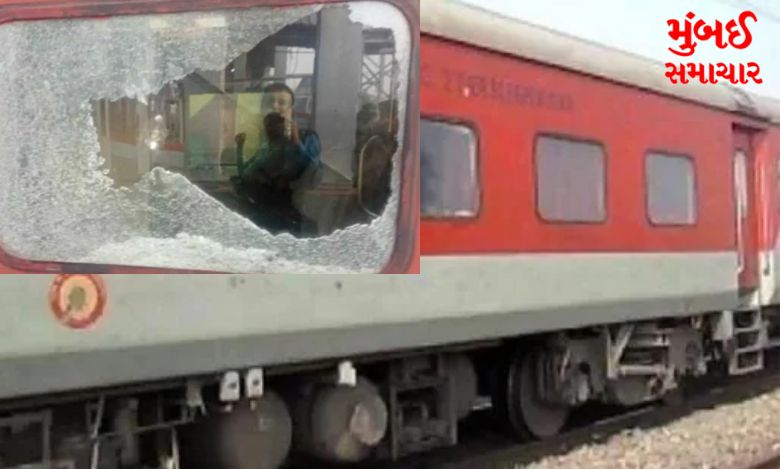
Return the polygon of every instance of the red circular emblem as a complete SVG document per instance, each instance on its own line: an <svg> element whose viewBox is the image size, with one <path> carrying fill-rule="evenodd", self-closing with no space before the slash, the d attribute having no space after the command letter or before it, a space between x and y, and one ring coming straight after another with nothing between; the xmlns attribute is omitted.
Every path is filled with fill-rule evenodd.
<svg viewBox="0 0 780 470"><path fill-rule="evenodd" d="M83 274L61 274L56 277L49 292L49 300L50 306L59 322L69 327L76 329L86 328L96 322L103 314L106 301L106 294L103 281L97 275Z"/></svg>

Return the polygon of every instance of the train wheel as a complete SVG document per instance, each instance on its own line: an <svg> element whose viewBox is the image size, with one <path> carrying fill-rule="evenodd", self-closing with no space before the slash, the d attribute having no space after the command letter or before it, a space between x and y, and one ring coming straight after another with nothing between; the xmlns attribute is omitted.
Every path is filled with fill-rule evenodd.
<svg viewBox="0 0 780 470"><path fill-rule="evenodd" d="M547 403L539 397L538 375L536 369L539 363L539 358L544 352L536 349L536 351L518 352L513 353L503 365L499 367L497 379L493 391L493 404L496 415L505 428L522 440L542 439L556 435L565 424L569 414L570 406Z"/></svg>
<svg viewBox="0 0 780 470"><path fill-rule="evenodd" d="M296 428L295 441L299 449L316 457L332 462L358 462L368 457L386 434L388 423L388 409L377 387L366 378L359 377L356 386L336 385L324 385L317 388L313 394L299 401L295 410Z"/></svg>

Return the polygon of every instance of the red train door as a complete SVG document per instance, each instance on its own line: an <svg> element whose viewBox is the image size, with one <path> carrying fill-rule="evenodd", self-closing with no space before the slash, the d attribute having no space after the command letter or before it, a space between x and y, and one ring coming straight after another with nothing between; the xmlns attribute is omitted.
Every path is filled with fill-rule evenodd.
<svg viewBox="0 0 780 470"><path fill-rule="evenodd" d="M758 211L755 202L755 174L756 166L751 144L751 133L744 129L735 128L733 133L734 149L734 162L736 222L736 236L738 259L738 279L740 294L753 293L759 286Z"/></svg>

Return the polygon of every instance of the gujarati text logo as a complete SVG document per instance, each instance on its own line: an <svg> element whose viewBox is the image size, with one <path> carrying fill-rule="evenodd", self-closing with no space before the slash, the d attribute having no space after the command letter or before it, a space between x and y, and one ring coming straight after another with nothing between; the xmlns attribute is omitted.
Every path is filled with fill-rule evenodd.
<svg viewBox="0 0 780 470"><path fill-rule="evenodd" d="M743 11L737 19L733 19L724 25L720 20L716 20L714 25L709 25L705 20L701 19L693 23L696 16L693 12L688 12L683 26L678 19L671 19L666 22L671 28L668 34L674 41L682 41L677 48L670 47L669 51L681 57L689 57L693 55L698 44L695 40L706 41L714 38L717 48L724 49L731 47L742 50L750 46L753 40L753 36L748 27L747 20L758 21L756 15L751 11ZM674 84L681 83L686 84L692 79L697 79L702 83L718 83L720 79L736 84L747 84L751 78L755 83L761 84L763 80L759 77L760 67L756 62L752 62L736 64L730 63L676 63L669 62L665 64L667 70L665 75Z"/></svg>

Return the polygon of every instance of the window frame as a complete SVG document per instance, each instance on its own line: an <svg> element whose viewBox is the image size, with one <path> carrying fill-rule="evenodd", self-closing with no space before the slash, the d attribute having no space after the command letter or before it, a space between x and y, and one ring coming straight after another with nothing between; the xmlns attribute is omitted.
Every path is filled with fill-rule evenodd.
<svg viewBox="0 0 780 470"><path fill-rule="evenodd" d="M700 213L698 172L695 158L692 153L686 153L679 151L673 151L652 147L645 150L643 154L643 162L642 167L644 191L644 218L651 227L691 228L699 226ZM692 223L683 223L661 222L654 221L650 212L650 195L648 181L649 176L648 167L650 156L655 154L666 157L677 158L688 160L691 164L693 179L692 190L693 188L693 198L694 218Z"/></svg>
<svg viewBox="0 0 780 470"><path fill-rule="evenodd" d="M406 76L399 77L408 83L407 95L401 99L406 119L403 140L399 142L400 161L399 166L400 181L398 211L394 226L395 235L387 262L374 274L396 274L419 273L419 135L420 90L418 85L420 78L420 9L414 0L377 0L397 8L403 15L408 25L410 34L409 69ZM0 27L12 23L37 20L52 21L75 19L100 19L106 17L202 12L259 7L293 7L316 3L339 5L346 4L345 0L229 0L216 4L207 0L192 0L188 2L166 2L162 0L115 2L108 3L100 0L88 0L82 1L68 0L55 4L47 0L29 0L24 3L12 3L0 8ZM166 267L145 267L116 264L102 264L31 259L18 257L8 252L0 240L0 271L7 268L21 272L42 273L97 273L130 274L142 273L213 274L217 272Z"/></svg>
<svg viewBox="0 0 780 470"><path fill-rule="evenodd" d="M455 223L472 222L481 218L484 204L482 157L482 140L479 126L474 120L441 114L433 114L421 113L419 118L420 124L420 138L422 141L422 127L423 121L462 127L468 129L474 137L474 168L475 172L474 177L477 187L476 207L472 215L425 215L420 205L420 219L428 221L446 221ZM420 169L420 182L422 183L423 174ZM420 163L422 163L422 152L420 152ZM422 203L422 193L420 199Z"/></svg>
<svg viewBox="0 0 780 470"><path fill-rule="evenodd" d="M562 226L575 225L595 226L608 224L610 220L609 201L609 193L610 189L609 176L609 167L610 159L607 147L603 141L594 138L553 131L540 131L535 134L533 144L532 168L534 188L534 210L538 220L545 224ZM598 146L601 150L602 160L603 187L604 215L600 220L562 220L545 218L540 209L539 158L538 146L540 138L548 138L575 143L590 144Z"/></svg>

